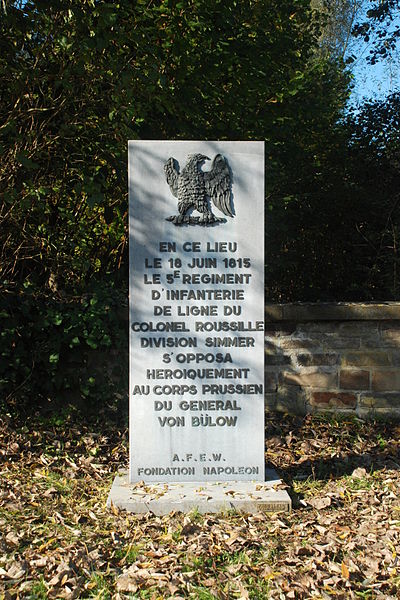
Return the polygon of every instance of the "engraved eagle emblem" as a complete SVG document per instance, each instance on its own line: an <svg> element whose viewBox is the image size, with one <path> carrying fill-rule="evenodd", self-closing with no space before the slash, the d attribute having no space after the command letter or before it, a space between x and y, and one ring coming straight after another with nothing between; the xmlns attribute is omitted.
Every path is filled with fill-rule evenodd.
<svg viewBox="0 0 400 600"><path fill-rule="evenodd" d="M164 166L165 177L172 193L178 200L178 210L179 214L168 217L167 220L172 222L176 225L189 224L211 225L220 222L224 222L224 219L219 218L212 213L210 199L218 210L227 216L233 217L232 202L232 178L230 169L226 159L221 154L217 154L213 160L211 171L202 172L201 167L206 160L211 160L207 156L198 153L189 155L186 163L180 173L179 168L179 163L172 157L168 159ZM199 217L188 214L191 209L195 209L200 213Z"/></svg>

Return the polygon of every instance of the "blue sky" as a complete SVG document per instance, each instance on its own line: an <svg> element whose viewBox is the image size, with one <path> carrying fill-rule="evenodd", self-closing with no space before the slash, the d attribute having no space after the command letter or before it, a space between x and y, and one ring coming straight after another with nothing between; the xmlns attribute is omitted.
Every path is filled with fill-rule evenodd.
<svg viewBox="0 0 400 600"><path fill-rule="evenodd" d="M363 99L374 98L383 98L392 92L400 91L400 49L393 53L390 59L382 61L374 65L369 65L366 60L372 47L372 42L366 43L360 40L354 41L350 50L356 57L356 59L352 66L354 87L351 99L352 103L356 104L361 103ZM400 15L398 15L391 24L390 30L394 29L394 27L400 25Z"/></svg>
<svg viewBox="0 0 400 600"><path fill-rule="evenodd" d="M363 57L358 60L354 66L353 72L354 78L354 88L352 94L352 102L356 103L361 102L363 98L382 98L393 92L400 90L400 58L397 56L390 61L386 61L380 62L375 65L368 65Z"/></svg>

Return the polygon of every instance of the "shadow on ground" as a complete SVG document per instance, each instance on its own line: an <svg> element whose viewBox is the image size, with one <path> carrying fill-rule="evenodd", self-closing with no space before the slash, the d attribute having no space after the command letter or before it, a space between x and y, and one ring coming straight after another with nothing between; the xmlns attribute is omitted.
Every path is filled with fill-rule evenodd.
<svg viewBox="0 0 400 600"><path fill-rule="evenodd" d="M400 423L377 421L363 421L354 417L338 418L332 415L300 417L270 413L266 419L266 437L265 442L267 466L272 466L287 485L293 488L294 483L308 480L318 485L355 474L356 477L363 473L370 475L377 471L392 470L400 471ZM294 493L294 503L299 497Z"/></svg>

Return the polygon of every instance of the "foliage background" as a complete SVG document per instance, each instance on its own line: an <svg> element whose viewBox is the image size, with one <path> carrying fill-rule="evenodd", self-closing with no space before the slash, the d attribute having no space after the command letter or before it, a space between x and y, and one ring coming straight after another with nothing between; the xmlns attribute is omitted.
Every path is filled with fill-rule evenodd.
<svg viewBox="0 0 400 600"><path fill-rule="evenodd" d="M1 348L0 385L5 399L81 401L86 408L94 408L126 387L127 341L123 316L127 293L127 247L126 140L131 139L264 139L266 143L267 196L266 267L268 301L319 300L387 300L399 298L397 258L399 194L399 95L367 104L353 113L346 110L351 78L340 51L343 29L338 28L337 43L332 42L332 22L327 39L326 5L305 0L199 0L148 2L88 0L29 0L25 2L3 2L0 14L0 288ZM373 13L369 22L371 27L381 14ZM361 23L356 33L367 35ZM388 3L386 17L394 7ZM112 373L106 368L118 364Z"/></svg>

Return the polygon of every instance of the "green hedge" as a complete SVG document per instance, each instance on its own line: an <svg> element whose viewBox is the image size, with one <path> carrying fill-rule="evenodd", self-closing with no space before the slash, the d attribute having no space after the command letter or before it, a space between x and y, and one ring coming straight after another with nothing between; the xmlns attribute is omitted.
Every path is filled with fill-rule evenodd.
<svg viewBox="0 0 400 600"><path fill-rule="evenodd" d="M102 404L125 398L127 391L128 345L128 331L126 319L126 296L110 287L100 286L91 290L81 298L66 300L40 296L29 285L15 293L3 295L0 302L0 357L0 392L3 400L18 398L35 406L55 398L59 404L68 403L80 404L87 409L98 407Z"/></svg>

